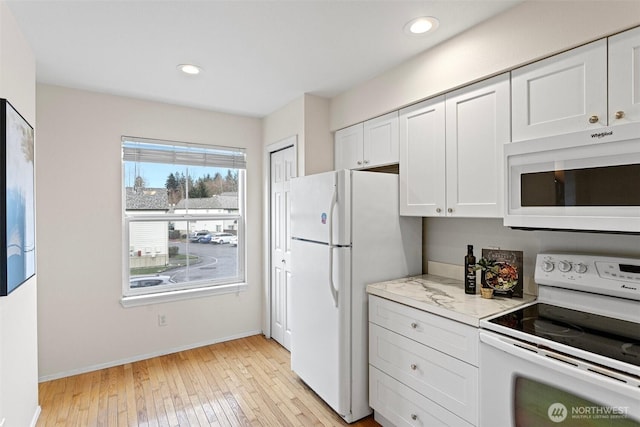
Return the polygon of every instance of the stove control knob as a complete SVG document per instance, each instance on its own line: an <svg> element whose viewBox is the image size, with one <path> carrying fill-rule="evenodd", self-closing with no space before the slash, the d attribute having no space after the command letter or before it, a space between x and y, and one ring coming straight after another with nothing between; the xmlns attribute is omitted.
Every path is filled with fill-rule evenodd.
<svg viewBox="0 0 640 427"><path fill-rule="evenodd" d="M558 265L558 268L560 271L565 273L571 271L572 267L571 263L568 261L560 261Z"/></svg>
<svg viewBox="0 0 640 427"><path fill-rule="evenodd" d="M550 272L554 270L554 263L551 261L547 261L543 261L543 262L541 267L544 272Z"/></svg>
<svg viewBox="0 0 640 427"><path fill-rule="evenodd" d="M574 271L580 274L583 274L587 272L588 268L589 267L585 264L581 263L578 263L574 265Z"/></svg>

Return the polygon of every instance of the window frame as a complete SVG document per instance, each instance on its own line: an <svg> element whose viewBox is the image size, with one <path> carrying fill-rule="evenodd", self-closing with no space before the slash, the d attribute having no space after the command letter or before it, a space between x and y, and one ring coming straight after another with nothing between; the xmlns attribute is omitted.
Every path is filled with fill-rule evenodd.
<svg viewBox="0 0 640 427"><path fill-rule="evenodd" d="M124 153L121 158L122 226L123 237L122 254L122 292L121 304L126 307L165 302L211 295L230 293L237 293L247 289L246 272L246 254L247 250L246 239L246 169L237 167L238 175L238 212L226 214L217 212L209 214L198 212L194 214L187 213L166 213L162 214L154 213L142 213L135 215L127 213L126 198L127 190L125 172L125 165L129 160L125 160ZM217 221L215 220L234 221L237 225L237 267L235 276L218 279L205 279L152 287L130 288L130 231L132 223L153 222L164 222L168 223L206 221ZM222 150L227 150L244 153L244 149L224 147L127 137L123 136L121 142L124 151L124 145L126 141L139 142L149 142L153 144L162 144L183 147L198 147L203 149ZM157 162L163 164L173 164L180 167L189 165L178 163L167 163ZM188 235L184 245L197 244L189 242ZM223 165L219 168L234 169L228 165Z"/></svg>

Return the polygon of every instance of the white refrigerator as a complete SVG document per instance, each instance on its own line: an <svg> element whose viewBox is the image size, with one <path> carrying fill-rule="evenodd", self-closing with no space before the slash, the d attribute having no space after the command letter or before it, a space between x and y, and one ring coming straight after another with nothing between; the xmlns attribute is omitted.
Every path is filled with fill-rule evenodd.
<svg viewBox="0 0 640 427"><path fill-rule="evenodd" d="M422 218L399 216L398 176L394 174L341 170L296 178L291 181L291 328L292 332L291 353L291 367L296 374L348 423L364 417L372 412L368 404L368 318L366 288L367 284L421 273Z"/></svg>

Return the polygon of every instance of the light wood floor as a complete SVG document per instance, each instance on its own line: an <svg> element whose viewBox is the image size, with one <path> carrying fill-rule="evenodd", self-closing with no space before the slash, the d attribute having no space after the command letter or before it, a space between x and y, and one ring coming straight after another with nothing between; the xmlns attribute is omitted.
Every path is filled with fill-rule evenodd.
<svg viewBox="0 0 640 427"><path fill-rule="evenodd" d="M41 383L39 387L39 397L42 410L37 426L129 426L348 426L290 370L290 354L274 341L258 335L250 337L213 345L84 374ZM352 425L360 427L379 425L370 417Z"/></svg>

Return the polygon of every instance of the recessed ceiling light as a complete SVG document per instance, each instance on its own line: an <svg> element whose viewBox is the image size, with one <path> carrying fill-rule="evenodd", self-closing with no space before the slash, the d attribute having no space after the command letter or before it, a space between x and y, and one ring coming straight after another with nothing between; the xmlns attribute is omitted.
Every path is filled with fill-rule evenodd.
<svg viewBox="0 0 640 427"><path fill-rule="evenodd" d="M177 67L179 70L187 74L194 75L200 74L199 73L203 70L201 68L195 65L191 64L179 64Z"/></svg>
<svg viewBox="0 0 640 427"><path fill-rule="evenodd" d="M413 19L407 23L404 27L404 33L411 35L421 35L426 33L431 32L438 28L439 22L436 18L428 16L424 16Z"/></svg>

